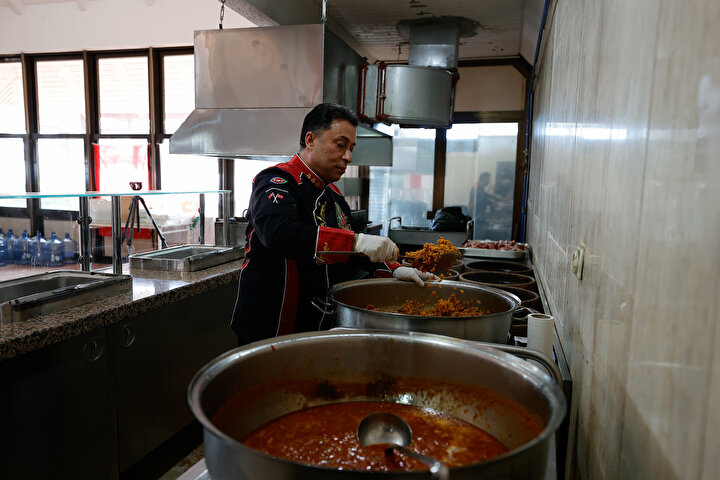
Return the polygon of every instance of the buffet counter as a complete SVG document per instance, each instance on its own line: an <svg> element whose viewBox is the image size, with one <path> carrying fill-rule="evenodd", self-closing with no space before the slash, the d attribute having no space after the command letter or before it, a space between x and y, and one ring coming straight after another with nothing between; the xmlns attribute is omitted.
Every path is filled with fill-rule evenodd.
<svg viewBox="0 0 720 480"><path fill-rule="evenodd" d="M87 304L69 308L58 313L43 315L25 321L8 323L0 325L0 361L15 357L121 321L127 318L156 309L179 300L191 297L227 284L236 284L239 278L242 259L199 271L187 273L152 271L133 272L131 295L115 295ZM128 274L128 267L126 263L123 267L123 273Z"/></svg>

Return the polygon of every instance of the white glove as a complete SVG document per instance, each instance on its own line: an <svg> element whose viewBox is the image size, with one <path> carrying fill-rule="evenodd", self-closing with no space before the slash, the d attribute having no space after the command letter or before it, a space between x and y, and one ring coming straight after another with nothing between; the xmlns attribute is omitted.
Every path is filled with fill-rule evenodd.
<svg viewBox="0 0 720 480"><path fill-rule="evenodd" d="M397 258L399 249L389 238L375 235L366 235L358 232L355 244L354 251L362 253L368 256L372 262L376 262L389 261L394 262Z"/></svg>
<svg viewBox="0 0 720 480"><path fill-rule="evenodd" d="M423 272L417 269L410 267L397 267L393 272L393 277L405 281L412 281L419 285L419 286L423 286L425 281L430 280L437 280L438 277L432 273L428 272Z"/></svg>

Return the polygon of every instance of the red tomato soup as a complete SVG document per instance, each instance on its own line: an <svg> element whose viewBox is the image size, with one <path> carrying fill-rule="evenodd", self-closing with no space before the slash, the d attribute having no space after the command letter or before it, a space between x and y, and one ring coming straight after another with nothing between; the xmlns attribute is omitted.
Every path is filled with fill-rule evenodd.
<svg viewBox="0 0 720 480"><path fill-rule="evenodd" d="M346 470L393 471L428 470L424 464L397 451L390 454L385 453L386 445L361 446L356 436L357 427L364 417L375 412L390 412L403 418L411 427L414 438L408 448L441 461L450 467L472 464L506 453L508 449L494 437L478 427L456 417L432 410L403 404L361 401L328 404L304 409L280 417L260 427L245 437L236 439L248 446L273 456L307 464ZM221 410L212 420L221 430L232 431L232 416Z"/></svg>

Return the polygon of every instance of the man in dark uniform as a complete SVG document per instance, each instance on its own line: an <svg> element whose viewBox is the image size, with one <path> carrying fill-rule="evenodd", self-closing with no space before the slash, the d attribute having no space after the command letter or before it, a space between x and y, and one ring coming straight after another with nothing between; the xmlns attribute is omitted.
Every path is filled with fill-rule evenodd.
<svg viewBox="0 0 720 480"><path fill-rule="evenodd" d="M231 326L237 335L240 345L265 338L297 332L313 331L332 327L331 320L311 303L315 296L326 303L328 290L332 285L348 279L348 261L366 272L382 270L389 276L421 284L434 276L409 267L401 267L396 261L399 250L389 238L353 232L350 225L350 208L334 182L340 179L351 161L356 139L357 116L347 108L332 104L319 104L304 118L300 140L300 150L290 161L265 169L255 177L248 210L247 244ZM322 255L323 251L360 252L367 256Z"/></svg>

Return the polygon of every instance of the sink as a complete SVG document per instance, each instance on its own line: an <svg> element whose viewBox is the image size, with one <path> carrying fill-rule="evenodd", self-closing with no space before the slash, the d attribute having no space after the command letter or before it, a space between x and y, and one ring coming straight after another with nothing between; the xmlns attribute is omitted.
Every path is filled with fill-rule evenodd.
<svg viewBox="0 0 720 480"><path fill-rule="evenodd" d="M243 257L243 246L237 246L228 247L224 246L190 245L183 245L160 250L131 255L129 263L130 271L137 270L154 270L188 272L200 270L236 260Z"/></svg>
<svg viewBox="0 0 720 480"><path fill-rule="evenodd" d="M128 293L132 292L132 277L128 275L119 275L90 272L68 271L54 271L41 274L32 275L17 279L0 282L0 323L9 323L14 321L25 320L39 315L56 312L70 307L84 304L124 292Z"/></svg>

